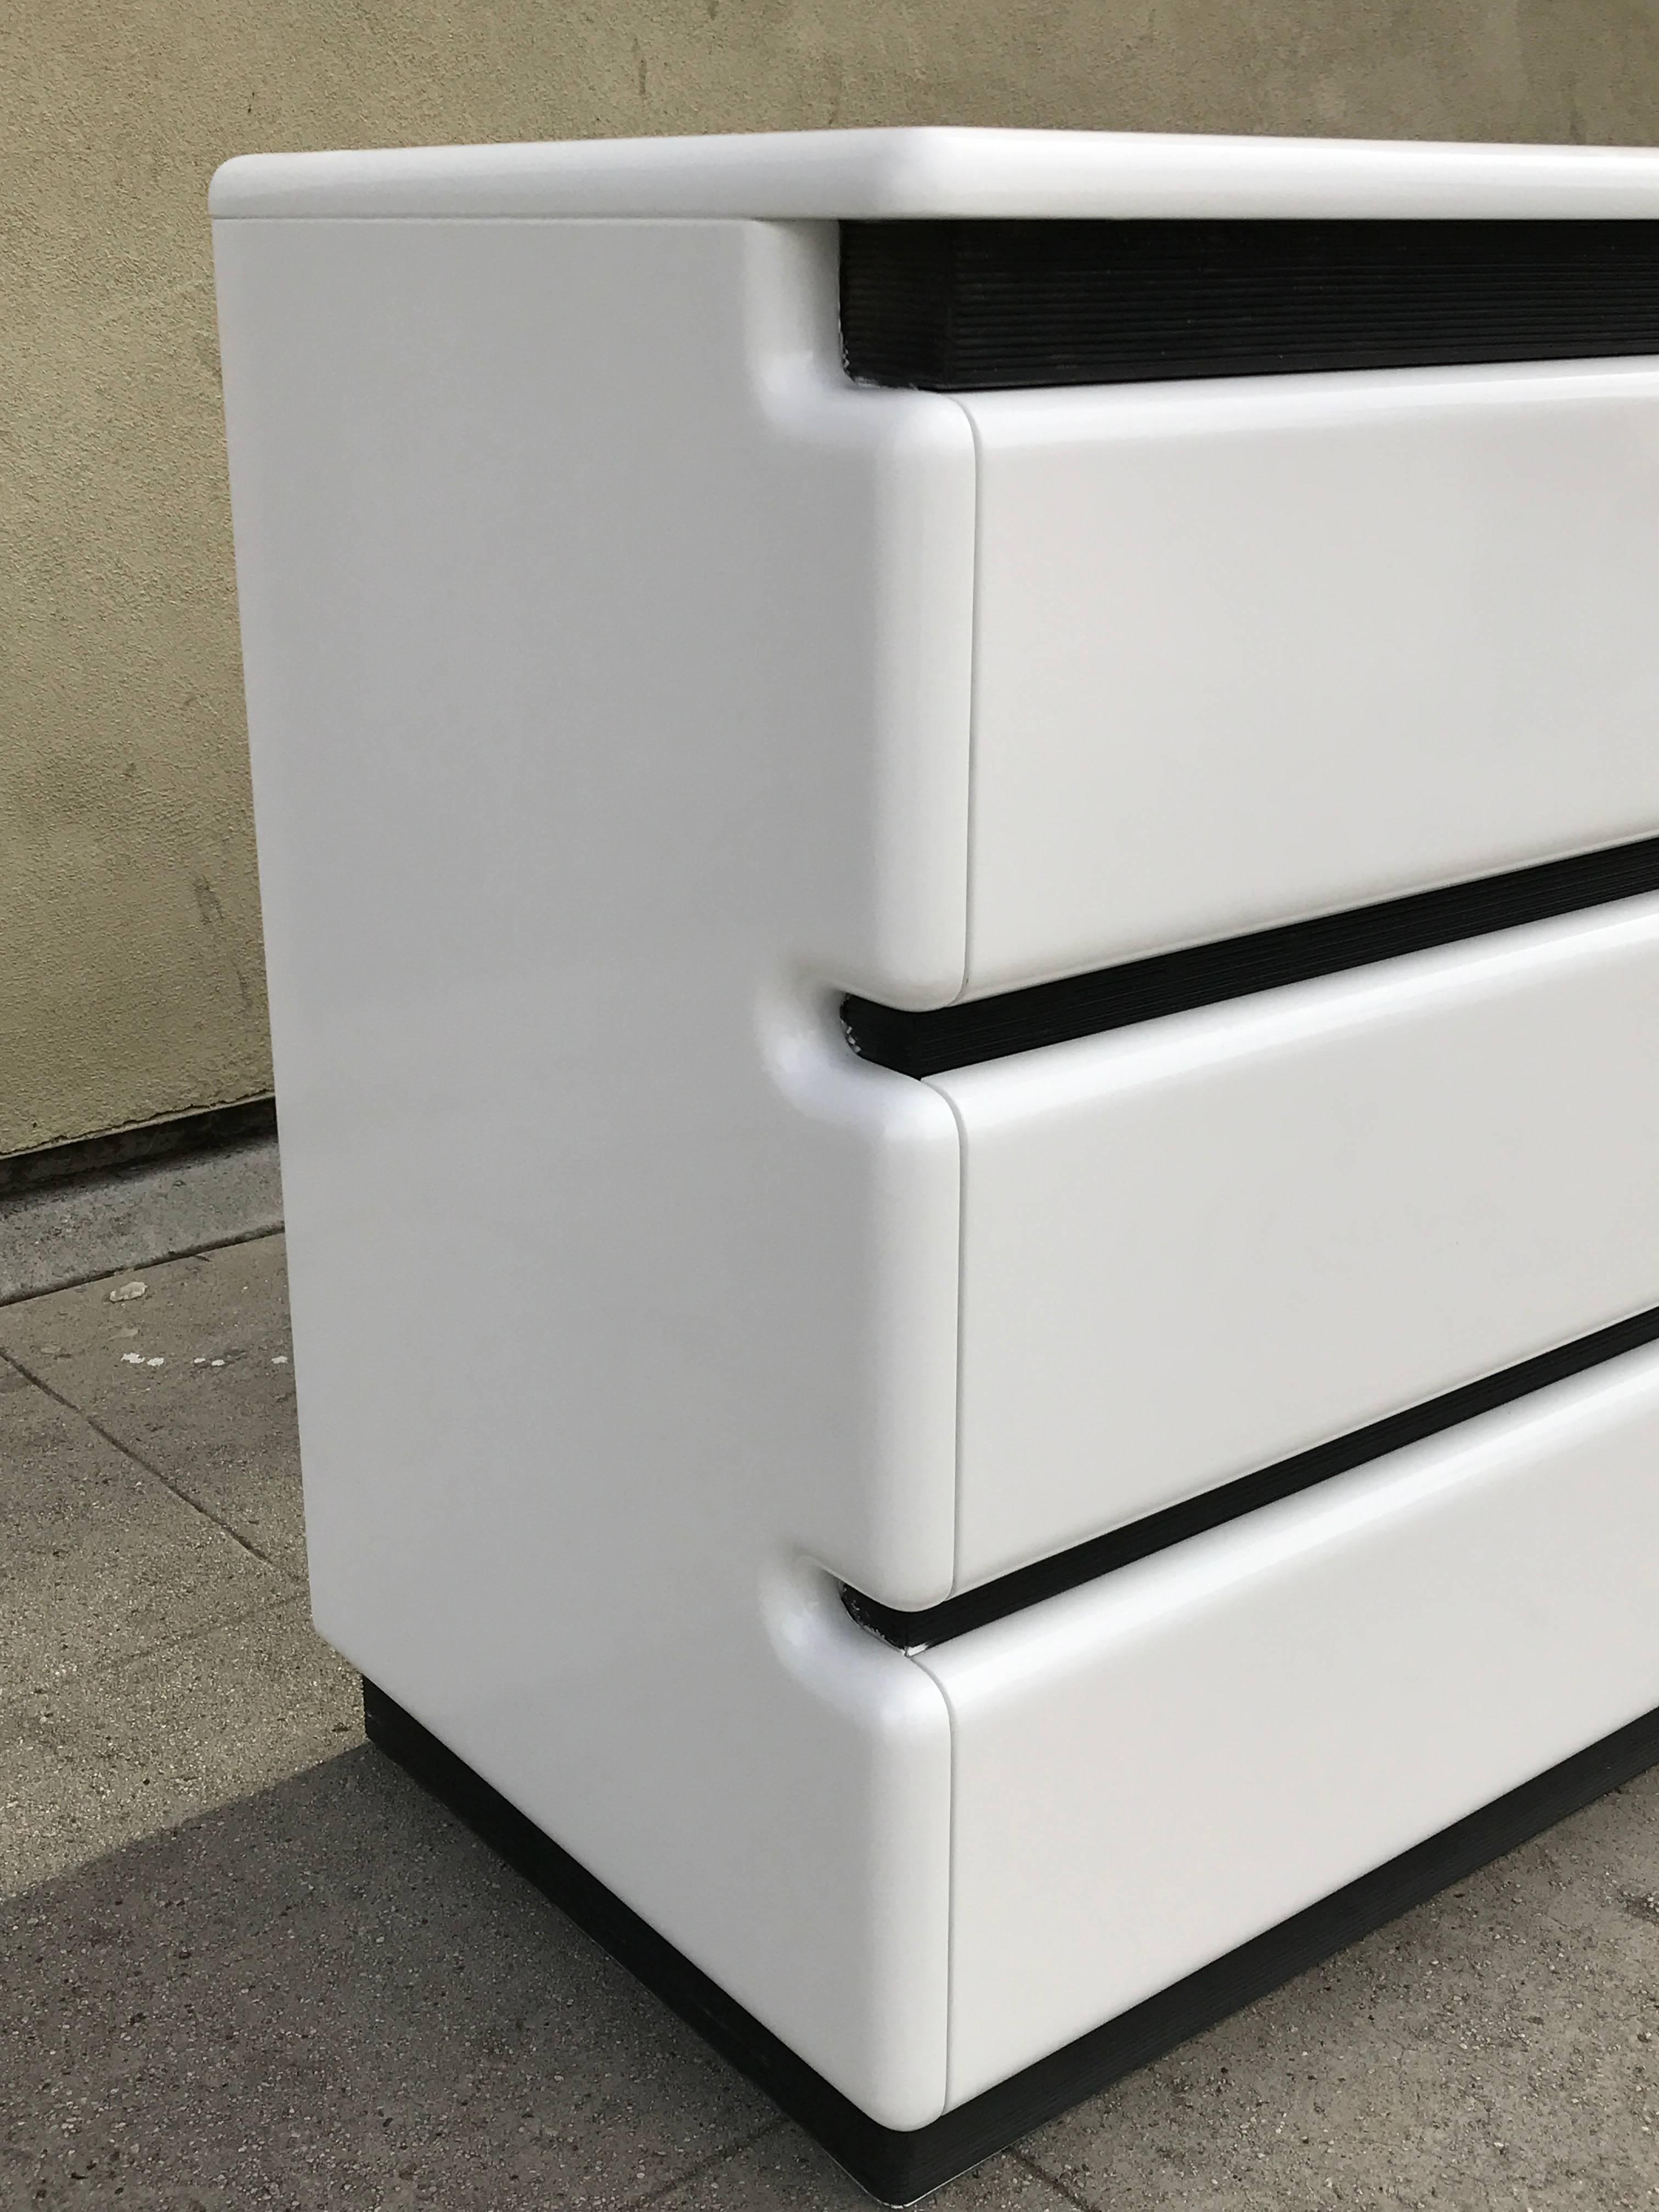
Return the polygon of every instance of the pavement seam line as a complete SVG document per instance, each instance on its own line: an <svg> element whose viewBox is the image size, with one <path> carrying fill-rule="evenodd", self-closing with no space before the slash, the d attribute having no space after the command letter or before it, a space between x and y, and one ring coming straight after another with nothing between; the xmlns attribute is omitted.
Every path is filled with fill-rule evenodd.
<svg viewBox="0 0 1659 2212"><path fill-rule="evenodd" d="M72 1694L108 1675L225 1631L236 1628L270 1612L303 1606L305 1594L296 1587L267 1597L233 1613L81 1668L76 1668L45 1691L9 1693L0 1698L0 1714L33 1708L39 1696L55 1696L60 1688L64 1694Z"/></svg>
<svg viewBox="0 0 1659 2212"><path fill-rule="evenodd" d="M246 1553L278 1574L294 1590L301 1587L300 1580L222 1517L190 1493L89 1413L58 1392L10 1352L0 1346L0 1358L58 1405L71 1413L120 1455L157 1481L173 1496L222 1532Z"/></svg>
<svg viewBox="0 0 1659 2212"><path fill-rule="evenodd" d="M1081 2196L1060 2178L1049 2172L1036 2160L1018 2146L1011 2146L1007 2154L1010 2160L1059 2196L1079 2212L1099 2212L1099 2208Z"/></svg>
<svg viewBox="0 0 1659 2212"><path fill-rule="evenodd" d="M70 1276L11 1292L0 1293L0 1309L27 1303L34 1298L54 1295L59 1291L105 1279L112 1273L131 1273L137 1268L167 1265L172 1261L283 1235L286 1224L280 1221L274 1225L238 1232L207 1241L158 1252L147 1258L120 1264L112 1268L105 1264L87 1273Z"/></svg>
<svg viewBox="0 0 1659 2212"><path fill-rule="evenodd" d="M673 2179L662 2182L640 2197L623 2199L627 2212L646 2212L646 2208L659 2203L714 2169L738 2158L757 2143L790 2124L781 2113L765 2122L750 2135L707 2154Z"/></svg>

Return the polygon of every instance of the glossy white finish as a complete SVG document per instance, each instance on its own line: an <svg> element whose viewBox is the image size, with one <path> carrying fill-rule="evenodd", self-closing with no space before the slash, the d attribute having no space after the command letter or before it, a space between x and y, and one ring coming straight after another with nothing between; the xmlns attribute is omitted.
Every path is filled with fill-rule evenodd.
<svg viewBox="0 0 1659 2212"><path fill-rule="evenodd" d="M946 1594L952 1577L957 1151L950 1109L926 1088L853 1060L835 1028L833 985L935 1001L959 988L963 946L972 476L966 420L947 399L854 393L833 373L834 237L755 224L233 223L217 235L234 514L282 1132L313 1603L323 1632L848 2094L892 2125L926 2121L943 2099L949 1756L943 1703L923 1675L851 1627L814 1563L906 1604Z"/></svg>
<svg viewBox="0 0 1659 2212"><path fill-rule="evenodd" d="M1655 1298L1658 900L918 1084L856 1061L836 1024L842 991L923 1008L1022 975L1653 826L1637 732L1650 710L1650 372L1609 368L1285 381L1265 393L1077 395L1057 440L1012 406L852 387L839 365L834 217L876 214L1640 214L1659 210L1659 154L941 132L254 158L214 185L230 460L283 1145L314 1609L325 1635L839 2088L885 2124L911 2128L1204 1955L1655 1699L1650 1647L1628 1624L1652 1544L1620 1421L1633 1367L915 1662L853 1628L834 1579L908 1607ZM1280 589L1293 668L1206 690L1192 638L1223 631L1239 656ZM1361 595L1400 632L1432 628L1445 665L1413 690L1354 610ZM1245 557L1256 441L1277 455L1294 527ZM1339 490L1376 524L1345 597L1323 572ZM1249 1746L1279 1790L1235 1897L1220 1873L1227 1822L1258 1819ZM1335 1807L1316 1747L1348 1736L1376 1752ZM1524 633L1509 694L1459 647L1466 629L1489 658ZM1462 1667L1474 1686L1449 1724L1429 1700ZM1082 884L1066 817L1112 861ZM1291 629L1291 600L1321 588L1319 636ZM1431 548L1411 571L1403 481ZM1575 519L1543 543L1547 504L1573 491ZM1064 533L1095 594L1054 572Z"/></svg>
<svg viewBox="0 0 1659 2212"><path fill-rule="evenodd" d="M958 1115L963 1164L957 1581L967 1586L1659 1303L1659 896L1656 895L928 1079Z"/></svg>
<svg viewBox="0 0 1659 2212"><path fill-rule="evenodd" d="M969 996L1659 831L1659 367L1640 362L1432 369L964 396L980 459Z"/></svg>
<svg viewBox="0 0 1659 2212"><path fill-rule="evenodd" d="M950 2103L958 2103L1659 1705L1659 1354L1650 1349L939 1649L920 1661L950 1701L955 1757Z"/></svg>
<svg viewBox="0 0 1659 2212"><path fill-rule="evenodd" d="M1659 211L1659 154L1650 149L1518 146L932 127L241 156L219 170L210 196L215 217L566 215L686 217L1084 216L1649 216Z"/></svg>

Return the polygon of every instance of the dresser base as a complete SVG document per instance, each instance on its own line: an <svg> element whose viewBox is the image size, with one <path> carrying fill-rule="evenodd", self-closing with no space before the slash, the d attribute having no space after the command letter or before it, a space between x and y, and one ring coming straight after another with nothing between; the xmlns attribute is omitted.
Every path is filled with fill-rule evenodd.
<svg viewBox="0 0 1659 2212"><path fill-rule="evenodd" d="M378 1687L364 1679L365 1728L368 1736L798 2122L869 2192L890 2205L912 2203L1090 2095L1208 2027L1659 1762L1659 1710L1650 1712L926 2126L909 2132L882 2127L849 2101Z"/></svg>

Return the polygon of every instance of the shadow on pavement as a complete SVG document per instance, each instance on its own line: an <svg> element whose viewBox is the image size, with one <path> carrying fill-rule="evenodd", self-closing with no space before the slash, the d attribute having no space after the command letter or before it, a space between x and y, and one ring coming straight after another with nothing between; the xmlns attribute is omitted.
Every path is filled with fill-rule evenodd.
<svg viewBox="0 0 1659 2212"><path fill-rule="evenodd" d="M29 1889L6 1906L0 1932L0 2084L7 2119L0 2201L21 2205L176 2206L230 2212L267 2203L301 2212L351 2204L502 2212L520 2205L610 2205L641 2198L768 2126L773 2109L589 1942L366 1745L266 1790Z"/></svg>

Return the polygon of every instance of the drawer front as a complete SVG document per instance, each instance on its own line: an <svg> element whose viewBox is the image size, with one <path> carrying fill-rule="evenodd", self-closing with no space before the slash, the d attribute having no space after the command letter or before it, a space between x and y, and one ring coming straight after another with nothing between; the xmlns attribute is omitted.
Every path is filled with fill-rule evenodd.
<svg viewBox="0 0 1659 2212"><path fill-rule="evenodd" d="M980 455L968 992L972 995L1652 833L1659 820L1659 366L1638 362L1413 370L964 397Z"/></svg>
<svg viewBox="0 0 1659 2212"><path fill-rule="evenodd" d="M956 1110L963 1147L957 1587L963 1589L1659 1304L1659 893L1547 923L928 1079Z"/></svg>
<svg viewBox="0 0 1659 2212"><path fill-rule="evenodd" d="M955 1765L949 2102L960 2102L1659 1705L1659 1354L1648 1350L925 1655L951 1706Z"/></svg>

